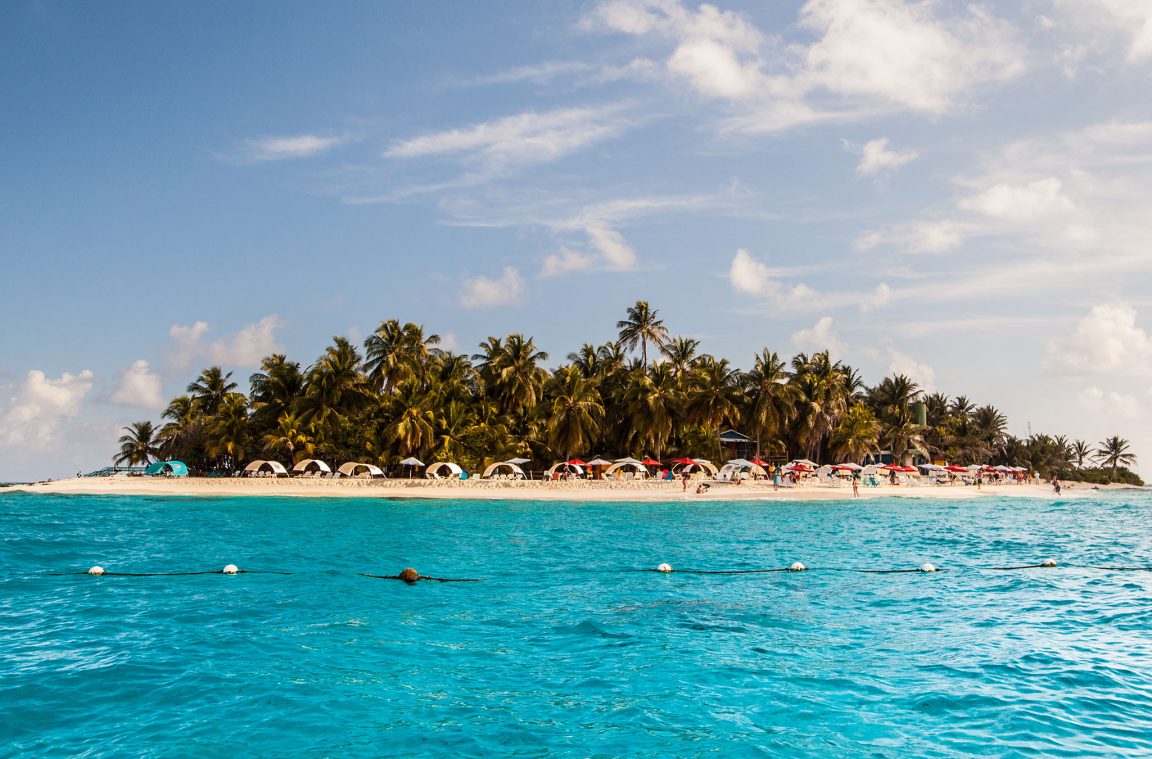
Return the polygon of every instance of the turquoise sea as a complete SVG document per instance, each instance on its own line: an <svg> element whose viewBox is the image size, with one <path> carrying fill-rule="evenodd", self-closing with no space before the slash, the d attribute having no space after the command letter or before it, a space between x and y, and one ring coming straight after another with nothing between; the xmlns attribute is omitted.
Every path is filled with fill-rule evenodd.
<svg viewBox="0 0 1152 759"><path fill-rule="evenodd" d="M1152 571L1093 570L1092 566L1152 566L1152 497L1134 490L1061 500L985 499L965 501L573 503L44 496L0 492L0 751L5 756L543 756L1152 756ZM231 562L252 574L94 578L80 573L97 563L110 572L182 572L219 569ZM783 568L796 560L812 568L802 573L712 575L642 571L667 561L679 570ZM441 578L485 578L476 583L402 583L357 574L395 574L408 565ZM926 561L948 572L861 575L849 569L913 569ZM1039 563L1048 557L1061 563L1057 568L994 571L990 567Z"/></svg>

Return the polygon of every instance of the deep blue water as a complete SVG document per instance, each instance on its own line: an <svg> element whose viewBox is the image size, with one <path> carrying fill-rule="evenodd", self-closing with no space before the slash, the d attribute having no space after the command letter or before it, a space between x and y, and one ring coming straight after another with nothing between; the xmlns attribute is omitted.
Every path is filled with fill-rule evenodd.
<svg viewBox="0 0 1152 759"><path fill-rule="evenodd" d="M4 755L104 756L483 755L1041 756L1152 756L1152 572L1118 572L1067 565L1152 566L1152 498L1131 492L1055 502L1021 500L619 504L44 496L0 493L0 746ZM214 570L227 565L295 573L150 577L51 576L99 564L112 573ZM800 560L813 571L754 575L667 575L637 571L665 561L680 569L778 568ZM394 574L408 565L438 577L486 577L479 583L405 585L356 573ZM914 568L927 560L950 572L860 575L847 568ZM1049 556L1061 567L995 573L988 566L1038 563Z"/></svg>

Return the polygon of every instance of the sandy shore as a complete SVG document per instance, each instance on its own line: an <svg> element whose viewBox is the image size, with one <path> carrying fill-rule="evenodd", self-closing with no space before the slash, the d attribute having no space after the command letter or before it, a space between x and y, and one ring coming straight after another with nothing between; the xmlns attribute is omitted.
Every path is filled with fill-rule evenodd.
<svg viewBox="0 0 1152 759"><path fill-rule="evenodd" d="M10 488L33 493L171 496L262 496L386 498L418 498L585 501L776 500L791 501L836 500L853 499L851 485L832 487L823 483L773 489L772 484L713 484L706 494L695 494L695 483L691 483L686 494L679 482L607 482L485 481L322 479L112 477L108 478L76 478ZM1053 498L1050 485L952 486L897 486L861 487L860 499L891 497L957 499L999 496L1037 498ZM1063 490L1063 498L1091 494L1092 485L1071 484Z"/></svg>

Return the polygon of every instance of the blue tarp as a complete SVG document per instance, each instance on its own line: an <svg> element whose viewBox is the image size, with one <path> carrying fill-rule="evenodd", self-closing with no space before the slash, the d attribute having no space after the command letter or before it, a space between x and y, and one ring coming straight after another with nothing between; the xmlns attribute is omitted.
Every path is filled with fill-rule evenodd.
<svg viewBox="0 0 1152 759"><path fill-rule="evenodd" d="M145 472L148 475L168 475L181 477L188 476L188 469L185 463L180 461L164 461L162 462L156 462L148 466Z"/></svg>

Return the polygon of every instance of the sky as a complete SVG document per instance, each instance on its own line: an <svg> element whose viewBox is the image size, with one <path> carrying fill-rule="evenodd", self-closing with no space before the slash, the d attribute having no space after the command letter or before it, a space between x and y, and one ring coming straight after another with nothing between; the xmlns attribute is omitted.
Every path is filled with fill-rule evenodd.
<svg viewBox="0 0 1152 759"><path fill-rule="evenodd" d="M464 354L490 335L525 332L557 363L585 342L604 343L630 304L647 299L673 334L699 338L703 349L746 369L764 346L783 355L828 349L874 384L890 373L906 373L926 389L993 405L1007 415L1011 434L1063 434L1095 444L1113 434L1130 440L1142 471L1152 473L1152 9L1147 0L1029 0L997 2L850 0L697 3L666 0L583 2L99 2L12 1L0 10L0 481L67 476L109 465L124 424L151 419L207 365L222 364L244 385L265 354L283 352L307 365L339 334L361 342L383 320L415 321Z"/></svg>

